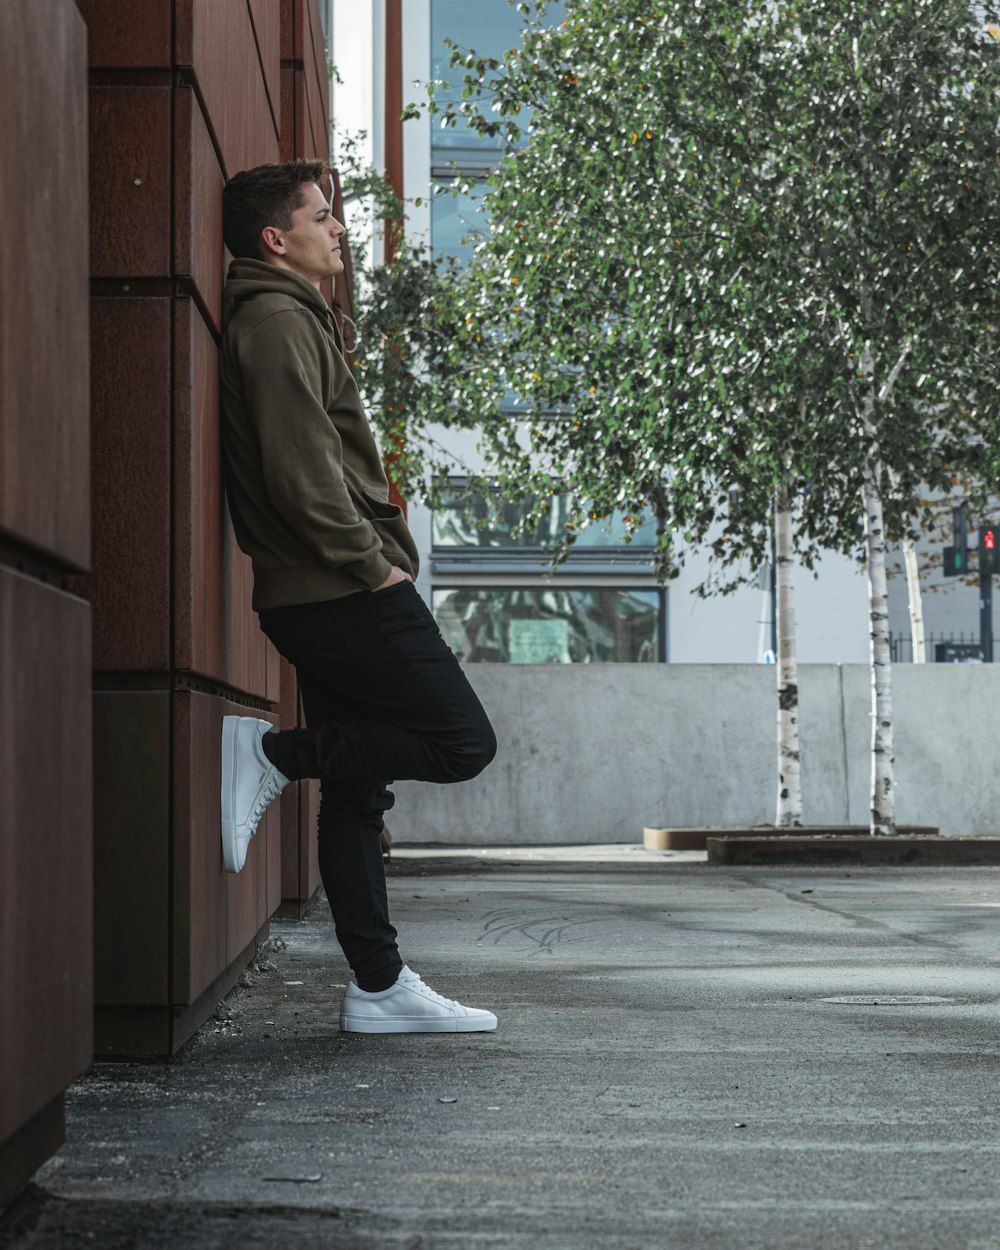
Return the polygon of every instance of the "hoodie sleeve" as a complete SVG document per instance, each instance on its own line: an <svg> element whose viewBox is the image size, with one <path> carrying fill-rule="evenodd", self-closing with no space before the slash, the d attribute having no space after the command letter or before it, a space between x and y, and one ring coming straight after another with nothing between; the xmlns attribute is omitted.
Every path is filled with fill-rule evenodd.
<svg viewBox="0 0 1000 1250"><path fill-rule="evenodd" d="M329 350L310 313L291 310L274 313L242 338L237 349L247 410L259 440L265 485L271 504L304 545L323 562L347 572L363 588L373 590L388 578L391 566L382 554L382 542L371 523L359 516L344 481L342 440L322 401L330 369Z"/></svg>

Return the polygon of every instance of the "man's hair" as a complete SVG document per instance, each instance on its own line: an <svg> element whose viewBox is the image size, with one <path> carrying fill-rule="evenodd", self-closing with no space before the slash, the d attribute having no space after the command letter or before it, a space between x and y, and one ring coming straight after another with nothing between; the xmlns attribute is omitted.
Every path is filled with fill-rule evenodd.
<svg viewBox="0 0 1000 1250"><path fill-rule="evenodd" d="M260 238L262 230L269 226L284 230L291 229L293 212L304 204L303 185L320 182L329 169L322 160L298 159L286 164L269 163L237 173L226 183L223 193L223 230L225 244L233 256L263 259Z"/></svg>

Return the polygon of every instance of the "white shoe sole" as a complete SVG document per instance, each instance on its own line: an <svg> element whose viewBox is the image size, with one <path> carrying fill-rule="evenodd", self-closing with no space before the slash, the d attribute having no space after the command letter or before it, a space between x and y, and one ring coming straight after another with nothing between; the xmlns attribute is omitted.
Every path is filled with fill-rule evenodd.
<svg viewBox="0 0 1000 1250"><path fill-rule="evenodd" d="M234 815L235 759L240 716L224 716L223 721L221 763L221 827L224 864L227 872L237 873L244 867L246 847L241 848L236 832Z"/></svg>
<svg viewBox="0 0 1000 1250"><path fill-rule="evenodd" d="M367 1033L412 1033L471 1032L494 1031L497 1027L497 1021L494 1016L491 1022L484 1022L475 1018L395 1018L375 1019L368 1017L345 1015L340 1016L340 1028L342 1032Z"/></svg>

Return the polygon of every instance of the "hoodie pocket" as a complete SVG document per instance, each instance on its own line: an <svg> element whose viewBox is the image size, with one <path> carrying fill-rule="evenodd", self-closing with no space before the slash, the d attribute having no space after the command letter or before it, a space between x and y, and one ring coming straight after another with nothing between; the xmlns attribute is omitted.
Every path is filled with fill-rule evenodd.
<svg viewBox="0 0 1000 1250"><path fill-rule="evenodd" d="M378 520L393 521L402 519L403 515L402 509L397 505L390 502L370 488L362 488L362 499L374 518Z"/></svg>

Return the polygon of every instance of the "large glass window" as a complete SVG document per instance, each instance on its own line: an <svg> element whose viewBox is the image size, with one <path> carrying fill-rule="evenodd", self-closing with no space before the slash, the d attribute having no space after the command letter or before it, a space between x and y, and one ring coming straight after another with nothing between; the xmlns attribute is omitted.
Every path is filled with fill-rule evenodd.
<svg viewBox="0 0 1000 1250"><path fill-rule="evenodd" d="M485 193L485 182L471 182L468 193L456 197L445 190L433 195L430 202L433 247L436 253L455 257L464 262L471 257L475 241L470 232L481 234L488 229L488 218L478 210Z"/></svg>
<svg viewBox="0 0 1000 1250"><path fill-rule="evenodd" d="M463 662L552 663L655 662L662 659L662 594L657 590L605 588L517 588L472 586L433 590L433 611L445 641Z"/></svg>
<svg viewBox="0 0 1000 1250"><path fill-rule="evenodd" d="M452 52L442 43L447 37L462 48L471 49L480 55L501 58L506 50L521 47L524 19L515 7L502 0L431 0L431 34L432 78L452 83L454 98L459 98L464 71L460 65L450 70L448 63ZM434 148L494 151L499 145L499 139L482 137L461 122L453 127L436 127L433 133L432 144ZM564 5L552 4L546 18L547 24L557 25L564 15Z"/></svg>
<svg viewBox="0 0 1000 1250"><path fill-rule="evenodd" d="M485 191L482 180L496 164L504 141L479 135L462 119L456 125L444 127L436 117L431 132L431 165L436 182L443 187L458 173L479 180L467 196L434 195L431 206L431 240L434 253L467 259L472 249L462 241L470 228L488 230L488 219L476 211ZM509 49L521 46L524 23L522 15L504 0L431 0L431 77L451 84L451 95L439 94L439 101L459 100L464 71L461 66L449 69L450 50L442 43L446 38L481 55L499 58ZM552 3L547 11L546 22L555 26L564 17L564 4ZM524 128L528 125L527 112L517 118Z"/></svg>
<svg viewBox="0 0 1000 1250"><path fill-rule="evenodd" d="M477 551L516 550L548 550L553 548L566 531L571 497L565 493L551 496L549 512L541 527L529 528L523 523L531 508L531 500L520 503L502 503L457 481L441 506L433 514L433 546L437 548ZM656 543L656 521L648 517L634 532L630 543L626 543L626 515L621 511L603 520L594 521L578 533L573 550L585 549L592 552L600 549L649 551Z"/></svg>

